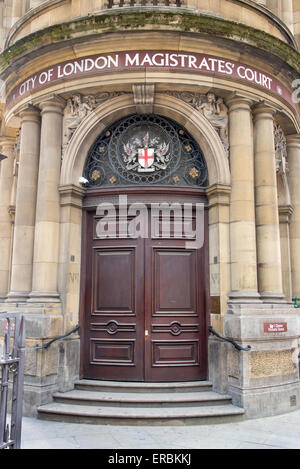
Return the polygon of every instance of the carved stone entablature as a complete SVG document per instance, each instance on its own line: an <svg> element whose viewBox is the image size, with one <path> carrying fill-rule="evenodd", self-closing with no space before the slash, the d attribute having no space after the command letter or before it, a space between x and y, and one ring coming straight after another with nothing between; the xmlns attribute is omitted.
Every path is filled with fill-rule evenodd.
<svg viewBox="0 0 300 469"><path fill-rule="evenodd" d="M64 114L64 129L63 150L63 154L65 151L67 146L71 140L76 130L84 119L95 109L102 103L108 100L121 95L125 92L103 92L96 95L89 95L85 96L79 93L74 94L67 102Z"/></svg>
<svg viewBox="0 0 300 469"><path fill-rule="evenodd" d="M202 113L217 131L229 157L229 142L228 121L229 123L228 114L228 109L222 98L216 96L214 93L210 92L205 95L203 94L192 92L165 92L168 94L182 100Z"/></svg>
<svg viewBox="0 0 300 469"><path fill-rule="evenodd" d="M288 172L287 151L287 145L286 138L282 129L278 123L274 122L274 138L275 146L276 164L276 168L277 172L282 174L284 175Z"/></svg>

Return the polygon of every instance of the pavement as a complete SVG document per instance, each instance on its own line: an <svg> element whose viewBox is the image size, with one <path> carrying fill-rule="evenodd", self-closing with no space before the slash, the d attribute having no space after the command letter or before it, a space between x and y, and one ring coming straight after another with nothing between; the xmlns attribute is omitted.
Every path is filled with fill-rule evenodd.
<svg viewBox="0 0 300 469"><path fill-rule="evenodd" d="M73 450L79 449L102 450L112 449L117 450L137 450L154 449L158 450L171 449L177 450L194 449L300 449L300 410L278 416L231 423L205 425L167 426L120 426L80 424L45 421L24 417L22 425L22 449L60 450L64 449Z"/></svg>

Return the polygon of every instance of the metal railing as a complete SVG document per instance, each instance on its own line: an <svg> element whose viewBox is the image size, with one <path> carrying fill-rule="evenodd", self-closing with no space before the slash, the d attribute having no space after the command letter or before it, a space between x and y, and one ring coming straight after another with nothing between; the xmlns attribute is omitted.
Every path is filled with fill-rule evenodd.
<svg viewBox="0 0 300 469"><path fill-rule="evenodd" d="M47 349L54 343L60 340L62 340L68 337L73 334L74 334L80 330L80 326L78 324L73 330L62 336L59 336L53 339L49 342L41 346L37 345L34 346L34 349L37 350L43 350Z"/></svg>
<svg viewBox="0 0 300 469"><path fill-rule="evenodd" d="M249 346L249 345L245 348L236 343L234 340L224 337L223 337L216 332L211 325L208 329L210 333L218 338L223 341L225 341L232 344L238 351L249 351L251 350L251 346Z"/></svg>
<svg viewBox="0 0 300 469"><path fill-rule="evenodd" d="M24 379L25 349L25 322L24 317L18 314L10 313L1 313L0 318L3 322L4 335L3 352L0 356L0 369L1 373L0 390L0 449L21 449L22 412ZM11 408L10 410L11 418L10 426L7 422L8 418L8 407L11 402ZM9 383L10 379L12 384L12 392L11 399L9 399Z"/></svg>

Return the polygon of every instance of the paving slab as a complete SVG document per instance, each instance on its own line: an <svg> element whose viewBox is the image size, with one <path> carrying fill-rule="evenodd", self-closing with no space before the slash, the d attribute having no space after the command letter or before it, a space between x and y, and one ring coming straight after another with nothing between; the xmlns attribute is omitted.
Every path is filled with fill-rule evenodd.
<svg viewBox="0 0 300 469"><path fill-rule="evenodd" d="M300 449L300 410L287 414L259 419L213 425L159 426L127 426L83 424L47 421L24 417L22 429L22 449L121 449L213 449Z"/></svg>

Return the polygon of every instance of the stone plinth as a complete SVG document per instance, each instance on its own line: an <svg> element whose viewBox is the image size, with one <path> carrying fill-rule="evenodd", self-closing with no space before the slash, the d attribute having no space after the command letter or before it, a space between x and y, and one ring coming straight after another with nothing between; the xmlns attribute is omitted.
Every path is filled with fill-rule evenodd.
<svg viewBox="0 0 300 469"><path fill-rule="evenodd" d="M280 304L258 305L230 305L224 320L225 335L244 347L251 346L250 352L238 351L232 346L228 344L228 391L233 397L234 404L245 408L247 418L254 418L274 415L294 410L300 406L300 385L299 376L298 341L300 326L300 316L298 310L289 305ZM265 324L286 324L286 332L265 332Z"/></svg>

